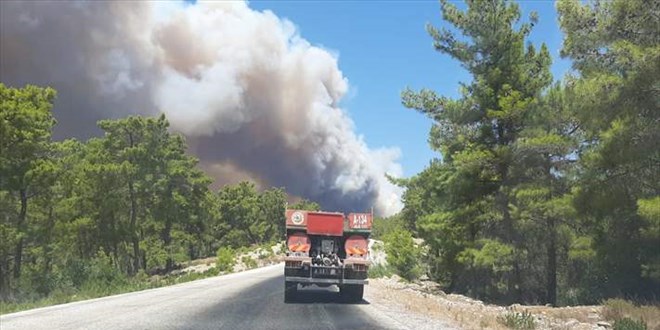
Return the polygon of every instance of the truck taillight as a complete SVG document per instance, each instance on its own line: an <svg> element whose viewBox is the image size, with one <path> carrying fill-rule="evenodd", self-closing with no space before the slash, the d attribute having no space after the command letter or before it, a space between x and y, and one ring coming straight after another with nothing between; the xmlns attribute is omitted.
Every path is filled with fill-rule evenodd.
<svg viewBox="0 0 660 330"><path fill-rule="evenodd" d="M345 243L345 249L347 257L355 257L366 258L368 253L368 242L363 236L357 235L353 235L348 238Z"/></svg>
<svg viewBox="0 0 660 330"><path fill-rule="evenodd" d="M308 254L311 247L309 237L303 233L299 232L290 235L287 240L287 246L290 252Z"/></svg>

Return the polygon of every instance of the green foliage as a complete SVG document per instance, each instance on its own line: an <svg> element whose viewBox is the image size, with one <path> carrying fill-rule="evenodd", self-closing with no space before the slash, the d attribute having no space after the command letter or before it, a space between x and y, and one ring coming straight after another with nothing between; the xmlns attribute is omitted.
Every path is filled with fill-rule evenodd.
<svg viewBox="0 0 660 330"><path fill-rule="evenodd" d="M376 264L371 266L368 271L368 277L371 278L380 278L393 276L394 272L389 265Z"/></svg>
<svg viewBox="0 0 660 330"><path fill-rule="evenodd" d="M98 285L101 287L105 287L113 285L117 282L122 281L124 278L123 274L113 265L111 257L101 249L89 264L87 279L88 285Z"/></svg>
<svg viewBox="0 0 660 330"><path fill-rule="evenodd" d="M283 188L272 188L262 191L259 197L259 214L258 221L265 223L266 229L260 234L263 238L258 240L268 244L285 239L285 225L286 221L285 216L285 212L287 196Z"/></svg>
<svg viewBox="0 0 660 330"><path fill-rule="evenodd" d="M403 229L399 229L390 233L383 238L385 245L385 250L387 254L387 261L394 271L403 278L409 281L415 280L422 274L421 261L421 249L415 245L411 233Z"/></svg>
<svg viewBox="0 0 660 330"><path fill-rule="evenodd" d="M268 259L272 257L273 257L274 254L272 248L269 246L265 246L258 250L258 258L261 259Z"/></svg>
<svg viewBox="0 0 660 330"><path fill-rule="evenodd" d="M480 247L479 249L469 248L462 251L458 256L458 261L462 263L467 264L471 267L479 267L491 272L505 272L510 271L512 267L513 249L511 246L492 240L482 240L477 243Z"/></svg>
<svg viewBox="0 0 660 330"><path fill-rule="evenodd" d="M522 330L531 330L536 328L536 323L534 318L532 314L526 311L520 312L511 311L503 315L498 317L498 322L502 324L511 329Z"/></svg>
<svg viewBox="0 0 660 330"><path fill-rule="evenodd" d="M0 314L11 313L34 308L95 298L116 294L137 291L171 285L197 280L218 275L220 271L214 267L202 273L192 272L177 276L155 277L149 278L143 271L132 277L123 276L117 279L111 285L101 282L88 282L79 288L65 287L59 287L49 295L43 298L36 298L32 300L25 300L21 302L13 301L0 301Z"/></svg>
<svg viewBox="0 0 660 330"><path fill-rule="evenodd" d="M613 325L613 329L616 330L647 330L648 328L645 323L641 320L634 320L630 318L621 318L623 319L616 320Z"/></svg>
<svg viewBox="0 0 660 330"><path fill-rule="evenodd" d="M259 193L252 182L242 182L236 185L228 185L218 191L218 204L221 223L226 226L220 241L235 248L242 246L257 245L278 241L284 238L285 232L285 214L286 195L282 189L273 188Z"/></svg>
<svg viewBox="0 0 660 330"><path fill-rule="evenodd" d="M571 120L550 114L547 110L565 113L560 85L554 86L547 100L543 98L543 92L551 87L550 56L546 46L542 44L538 49L526 41L536 19L533 14L529 22L521 22L518 4L507 1L476 1L468 3L467 10L461 10L453 3L441 1L443 17L454 29L427 27L436 49L454 58L474 77L471 83L462 85L461 98L453 99L437 95L426 88L416 92L407 89L402 95L403 105L428 115L434 122L429 139L431 146L442 154L442 160L432 162L429 167L415 177L401 183L408 188L404 195L403 219L430 245L431 277L453 288L484 298L510 301L520 299L520 291L533 292L528 296L534 300L549 299L554 303L554 294L546 293L556 291L556 282L548 278L547 283L521 283L524 277L545 277L536 272L557 258L547 251L555 250L558 243L558 219L571 211L561 197L567 193L562 166L567 162L575 144L572 137L560 134L571 128Z"/></svg>
<svg viewBox="0 0 660 330"><path fill-rule="evenodd" d="M568 256L569 260L576 261L588 261L593 260L596 256L596 252L592 249L593 243L592 237L585 236L574 239L568 252Z"/></svg>
<svg viewBox="0 0 660 330"><path fill-rule="evenodd" d="M608 299L603 302L604 308L603 315L605 319L612 320L618 320L623 318L635 309L635 305L631 302L623 299L615 298L617 299Z"/></svg>
<svg viewBox="0 0 660 330"><path fill-rule="evenodd" d="M12 278L19 279L21 275L27 236L30 234L28 208L35 198L44 196L46 189L53 179L55 171L51 157L52 150L51 131L55 121L50 110L56 93L52 88L42 88L30 85L20 89L7 87L0 82L0 206L0 239L0 299L11 295Z"/></svg>
<svg viewBox="0 0 660 330"><path fill-rule="evenodd" d="M616 298L618 299L609 299L603 302L603 310L602 314L605 319L614 321L614 328L617 328L617 324L621 329L655 329L660 326L660 306L656 305L638 305L632 302L622 299Z"/></svg>
<svg viewBox="0 0 660 330"><path fill-rule="evenodd" d="M411 280L421 274L420 249L413 244L412 234L423 238L428 247L429 275L452 291L505 302L594 303L604 298L622 295L651 299L660 295L660 172L656 167L660 160L658 95L660 52L658 15L660 2L559 0L557 6L564 39L562 54L573 62L574 72L553 85L549 69L551 57L545 45L529 44L528 37L538 17L521 20L519 6L511 1L470 1L464 10L449 1L441 1L442 16L449 28L427 28L437 50L459 62L473 78L461 85L459 98L448 98L427 89L403 91L402 104L428 116L433 122L428 143L443 156L410 179L389 179L405 188L402 214L386 219L375 219L373 237L383 237L392 270ZM207 276L232 268L235 254L229 250L283 240L286 193L277 187L259 192L249 181L227 186L214 193L209 190L210 178L198 169L196 159L187 155L185 138L171 132L165 116L150 118L136 116L98 122L104 136L84 141L50 141L54 120L51 109L56 93L53 89L30 86L12 89L0 83L0 300L20 307L31 301L59 302L160 285ZM188 274L152 283L144 280L147 273L165 273L180 262L217 254L218 266L206 274ZM303 199L289 208L320 210L319 204ZM374 267L373 276L391 271Z"/></svg>
<svg viewBox="0 0 660 330"><path fill-rule="evenodd" d="M375 239L381 239L391 233L397 230L406 228L403 220L399 214L393 216L385 218L378 217L374 218L372 228L371 237Z"/></svg>
<svg viewBox="0 0 660 330"><path fill-rule="evenodd" d="M273 188L258 193L253 184L246 182L224 188L216 194L208 190L211 179L198 168L197 159L188 155L184 138L171 132L166 118L133 116L114 120L103 120L98 123L104 135L84 142L70 140L51 142L51 129L55 122L50 111L55 94L53 89L30 86L20 89L0 85L0 301L22 302L39 301L65 301L74 295L94 297L131 288L149 274L166 274L179 263L215 255L220 246L230 245L235 247L282 240L284 234L286 194L283 189Z"/></svg>
<svg viewBox="0 0 660 330"><path fill-rule="evenodd" d="M648 221L653 228L657 228L660 224L660 196L655 196L657 197L646 199L641 199L637 201L638 209L638 214L642 217Z"/></svg>
<svg viewBox="0 0 660 330"><path fill-rule="evenodd" d="M319 204L313 201L308 200L304 198L293 204L288 206L289 209L305 210L310 211L320 211L321 209Z"/></svg>
<svg viewBox="0 0 660 330"><path fill-rule="evenodd" d="M249 256L245 256L241 257L241 263L242 263L249 269L255 268L258 266L256 260L255 260Z"/></svg>
<svg viewBox="0 0 660 330"><path fill-rule="evenodd" d="M450 290L500 302L595 303L603 298L622 294L652 299L660 294L660 213L658 207L660 144L657 87L660 82L659 4L625 0L586 2L575 0L562 0L557 3L561 27L565 34L562 55L572 59L576 72L553 84L549 68L551 58L545 45L536 46L526 41L538 17L533 13L527 22L521 21L519 6L511 1L472 1L463 9L448 1L441 1L442 16L449 28L426 27L437 50L459 62L472 75L472 81L461 83L460 97L453 99L426 89L415 91L408 89L401 94L403 104L428 116L433 122L428 143L443 156L412 178L391 180L405 188L401 217L405 226L429 244L429 275Z"/></svg>
<svg viewBox="0 0 660 330"><path fill-rule="evenodd" d="M286 252L288 248L286 242L287 241L283 241L279 243L279 247L280 255L284 255Z"/></svg>
<svg viewBox="0 0 660 330"><path fill-rule="evenodd" d="M235 263L235 252L229 247L222 247L218 249L216 256L217 256L216 262L216 266L219 270L224 272L232 270Z"/></svg>
<svg viewBox="0 0 660 330"><path fill-rule="evenodd" d="M592 237L596 261L591 267L601 278L607 278L607 284L599 290L604 297L622 294L651 298L658 295L660 284L660 229L657 209L660 186L660 173L657 169L660 152L658 123L660 119L658 108L657 87L660 82L660 52L658 15L660 4L653 2L617 0L594 3L585 3L575 0L562 0L557 3L561 27L566 35L562 54L571 59L580 76L567 76L566 83L571 89L566 91L565 100L574 111L584 135L584 147L579 157L580 174L576 184L574 203L588 235Z"/></svg>

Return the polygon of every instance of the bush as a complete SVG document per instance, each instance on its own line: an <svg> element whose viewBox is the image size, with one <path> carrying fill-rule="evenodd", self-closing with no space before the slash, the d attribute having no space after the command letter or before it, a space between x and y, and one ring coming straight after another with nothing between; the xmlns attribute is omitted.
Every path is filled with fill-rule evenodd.
<svg viewBox="0 0 660 330"><path fill-rule="evenodd" d="M397 229L384 237L385 249L387 256L387 262L398 275L407 280L410 281L417 279L422 273L422 269L420 265L421 255L421 250L414 243L411 233L404 229Z"/></svg>
<svg viewBox="0 0 660 330"><path fill-rule="evenodd" d="M126 279L122 272L113 265L111 257L101 249L94 258L90 260L88 268L88 282L92 282L101 286L106 286L118 283L125 283Z"/></svg>
<svg viewBox="0 0 660 330"><path fill-rule="evenodd" d="M203 274L209 277L215 276L219 275L219 269L216 267L212 267L207 270L203 272Z"/></svg>
<svg viewBox="0 0 660 330"><path fill-rule="evenodd" d="M511 329L522 330L530 330L536 328L536 324L534 318L532 314L526 311L522 312L509 312L497 318L498 322L502 324Z"/></svg>
<svg viewBox="0 0 660 330"><path fill-rule="evenodd" d="M217 256L216 265L219 271L232 271L234 264L235 266L234 251L229 247L220 247L217 252Z"/></svg>
<svg viewBox="0 0 660 330"><path fill-rule="evenodd" d="M271 257L274 255L271 248L267 247L266 247L259 251L258 258L263 260Z"/></svg>
<svg viewBox="0 0 660 330"><path fill-rule="evenodd" d="M241 258L241 262L249 269L256 268L257 266L257 262L249 256L244 256Z"/></svg>
<svg viewBox="0 0 660 330"><path fill-rule="evenodd" d="M368 273L368 277L371 278L375 278L390 277L393 273L392 269L386 265L378 264L376 264L369 268Z"/></svg>
<svg viewBox="0 0 660 330"><path fill-rule="evenodd" d="M613 328L615 330L646 330L648 329L645 323L641 320L634 320L626 317L615 321Z"/></svg>
<svg viewBox="0 0 660 330"><path fill-rule="evenodd" d="M374 218L373 226L372 230L371 237L375 239L382 239L391 233L400 230L405 230L405 225L403 220L400 215L396 215L386 218Z"/></svg>
<svg viewBox="0 0 660 330"><path fill-rule="evenodd" d="M187 282L218 275L220 270L215 266L202 273L191 272L178 275L166 274L168 275L149 277L142 269L134 277L128 277L112 266L112 259L101 250L94 257L86 262L82 260L75 260L66 263L62 270L54 266L52 273L57 280L56 285L47 296L40 296L35 293L31 295L24 295L13 300L0 300L0 314L10 313L28 309L52 305L122 293L136 291ZM229 249L219 249L218 254L224 261L229 260L230 270L233 265L233 252ZM70 276L79 276L74 283L70 280Z"/></svg>
<svg viewBox="0 0 660 330"><path fill-rule="evenodd" d="M375 241L371 247L371 251L374 252L378 252L382 251L384 247L382 242L376 241Z"/></svg>
<svg viewBox="0 0 660 330"><path fill-rule="evenodd" d="M622 299L609 299L603 302L603 317L608 320L614 321L614 325L619 325L619 329L645 329L649 328L654 329L660 329L660 307L651 305L637 305L632 302Z"/></svg>
<svg viewBox="0 0 660 330"><path fill-rule="evenodd" d="M608 299L603 303L604 307L603 315L605 319L612 320L616 321L622 319L624 316L629 315L635 310L636 306L632 303L623 299Z"/></svg>

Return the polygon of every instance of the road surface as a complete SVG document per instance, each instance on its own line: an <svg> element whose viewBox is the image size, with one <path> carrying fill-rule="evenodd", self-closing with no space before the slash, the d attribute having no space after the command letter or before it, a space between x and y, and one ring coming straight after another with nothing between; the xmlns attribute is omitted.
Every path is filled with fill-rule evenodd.
<svg viewBox="0 0 660 330"><path fill-rule="evenodd" d="M283 303L283 264L166 287L42 308L0 316L0 330L23 329L288 329L376 329L399 328L403 325L380 313L369 303L368 298L357 304L345 304L340 302L337 292L333 292L331 288L306 288L299 291L299 299L294 303Z"/></svg>

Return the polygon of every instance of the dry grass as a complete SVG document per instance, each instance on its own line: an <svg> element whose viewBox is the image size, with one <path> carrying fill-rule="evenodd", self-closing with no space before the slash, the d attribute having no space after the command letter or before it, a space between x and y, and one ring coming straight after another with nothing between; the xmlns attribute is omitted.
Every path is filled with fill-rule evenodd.
<svg viewBox="0 0 660 330"><path fill-rule="evenodd" d="M610 299L604 302L603 313L603 317L608 320L613 321L628 317L634 320L641 320L646 323L648 329L655 330L660 330L660 306L641 306L622 299Z"/></svg>
<svg viewBox="0 0 660 330"><path fill-rule="evenodd" d="M201 264L207 265L214 264L216 260L216 257L209 257L211 258L199 259L189 261L184 264L187 266L185 267L203 265Z"/></svg>
<svg viewBox="0 0 660 330"><path fill-rule="evenodd" d="M371 280L369 286L367 286L370 296L379 300L397 304L398 309L415 314L427 316L434 319L444 320L463 329L487 329L504 330L508 328L497 322L498 312L487 312L487 307L482 304L470 304L460 300L455 297L443 297L441 298L431 294L408 290L398 287L393 287L386 281L378 279L376 280Z"/></svg>
<svg viewBox="0 0 660 330"><path fill-rule="evenodd" d="M461 295L445 294L435 288L397 281L391 278L371 279L367 290L374 301L385 303L391 305L398 310L439 320L443 320L461 329L488 329L503 330L508 329L506 322L501 322L502 318L513 313L531 313L537 329L568 330L589 330L597 328L598 322L607 321L612 325L616 319L626 317L646 322L649 330L660 330L660 306L636 306L629 302L617 300L607 301L604 306L580 306L568 307L528 306L514 305L506 307L487 304Z"/></svg>
<svg viewBox="0 0 660 330"><path fill-rule="evenodd" d="M589 323L600 317L602 310L602 306L585 306L563 307L530 306L525 307L532 313L539 314L565 321L572 320L576 320L582 323Z"/></svg>

